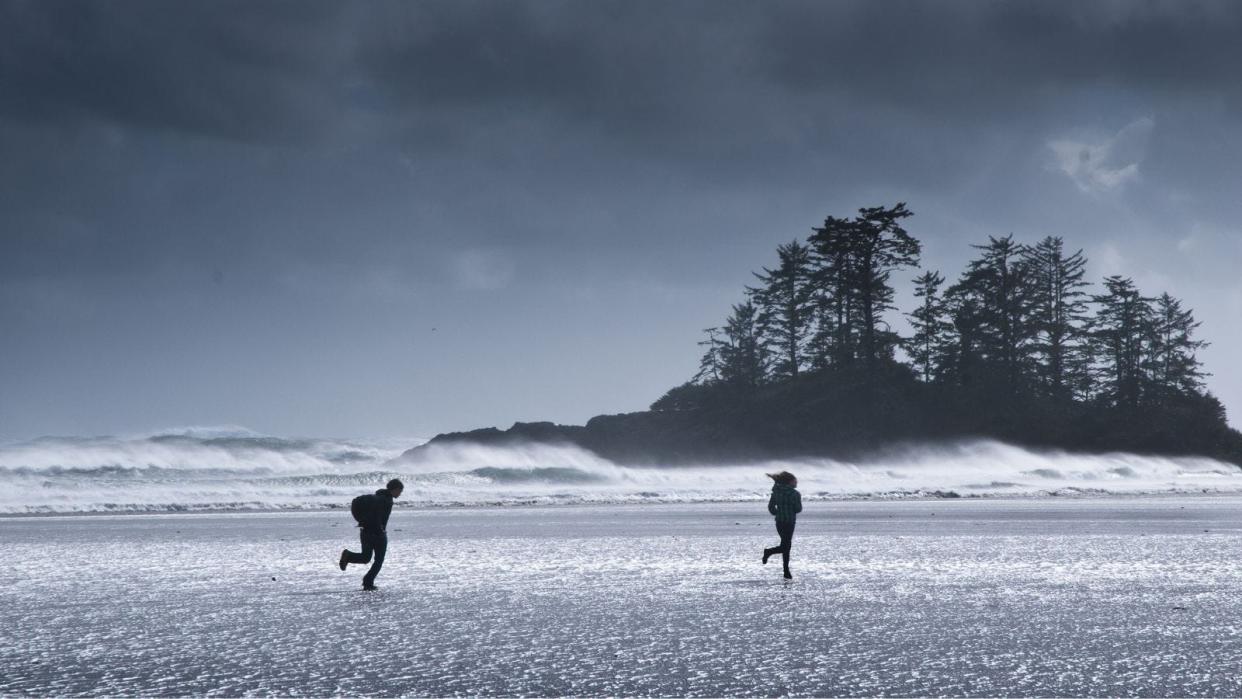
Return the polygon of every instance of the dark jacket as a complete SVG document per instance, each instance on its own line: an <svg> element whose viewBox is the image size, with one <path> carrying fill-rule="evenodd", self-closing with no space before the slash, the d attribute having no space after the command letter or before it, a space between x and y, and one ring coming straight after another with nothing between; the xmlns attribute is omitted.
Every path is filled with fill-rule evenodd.
<svg viewBox="0 0 1242 699"><path fill-rule="evenodd" d="M768 507L769 512L775 516L777 522L784 523L794 523L797 515L802 509L800 494L794 487L779 483L774 485Z"/></svg>
<svg viewBox="0 0 1242 699"><path fill-rule="evenodd" d="M393 507L393 498L387 489L382 489L371 495L363 496L366 507L363 513L363 517L360 521L360 526L368 531L375 533L384 533Z"/></svg>

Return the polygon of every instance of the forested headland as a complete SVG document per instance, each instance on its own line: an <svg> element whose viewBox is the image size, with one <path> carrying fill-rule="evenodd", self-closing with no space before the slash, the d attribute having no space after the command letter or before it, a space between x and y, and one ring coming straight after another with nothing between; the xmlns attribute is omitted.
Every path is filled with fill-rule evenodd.
<svg viewBox="0 0 1242 699"><path fill-rule="evenodd" d="M806 238L778 246L774 264L755 274L720 326L705 330L698 373L654 402L647 412L595 417L582 427L523 422L506 431L492 429L438 436L435 441L558 441L576 443L617 461L633 463L727 462L763 458L810 456L854 457L902 443L990 438L1027 446L1090 452L1114 451L1215 457L1242 465L1242 434L1228 426L1223 405L1206 390L1199 352L1206 344L1191 310L1166 292L1150 295L1125 276L1110 276L1094 283L1086 278L1087 258L1057 236L1027 243L1006 235L975 243L973 257L955 278L919 267L922 244L905 229L911 212L900 202L892 207L862 208L851 218L829 217ZM914 308L897 308L896 275L912 276ZM901 335L890 322L900 313L908 319L909 333Z"/></svg>

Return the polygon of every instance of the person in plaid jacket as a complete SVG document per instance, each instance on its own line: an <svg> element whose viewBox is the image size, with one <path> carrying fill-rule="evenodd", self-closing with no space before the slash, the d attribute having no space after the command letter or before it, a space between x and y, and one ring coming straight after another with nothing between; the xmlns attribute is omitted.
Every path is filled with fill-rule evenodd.
<svg viewBox="0 0 1242 699"><path fill-rule="evenodd" d="M780 540L780 546L764 549L762 561L766 565L770 556L780 553L782 557L784 578L793 579L789 567L791 544L797 515L802 509L800 494L797 490L797 478L786 470L775 474L766 474L775 481L767 509L775 518L776 527Z"/></svg>

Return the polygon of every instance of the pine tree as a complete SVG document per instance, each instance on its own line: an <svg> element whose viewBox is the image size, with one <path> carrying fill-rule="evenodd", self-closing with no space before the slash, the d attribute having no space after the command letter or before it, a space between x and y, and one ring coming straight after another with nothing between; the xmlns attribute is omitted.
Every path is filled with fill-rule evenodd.
<svg viewBox="0 0 1242 699"><path fill-rule="evenodd" d="M943 300L952 329L948 336L947 360L941 366L942 378L960 386L973 386L986 381L985 362L982 347L983 322L979 304L972 291L959 281L944 292Z"/></svg>
<svg viewBox="0 0 1242 699"><path fill-rule="evenodd" d="M946 293L960 313L969 313L970 317L955 318L955 325L971 328L973 356L982 362L987 373L996 375L1010 394L1022 393L1033 370L1033 341L1036 334L1031 297L1030 272L1023 258L1023 246L1015 243L1011 234L1002 238L989 237L988 244L971 246L982 251L982 255L969 263L960 280Z"/></svg>
<svg viewBox="0 0 1242 699"><path fill-rule="evenodd" d="M721 369L722 361L721 350L724 344L720 336L720 327L711 327L702 331L707 335L706 339L699 341L698 345L706 348L700 360L699 371L692 380L693 383L706 384L715 384L721 382Z"/></svg>
<svg viewBox="0 0 1242 699"><path fill-rule="evenodd" d="M1180 301L1165 293L1153 301L1151 335L1147 344L1146 370L1154 393L1159 396L1174 394L1190 395L1199 393L1204 387L1202 365L1195 354L1209 343L1192 338L1200 323L1194 320L1192 310L1184 309Z"/></svg>
<svg viewBox="0 0 1242 699"><path fill-rule="evenodd" d="M918 265L921 244L904 230L900 222L912 215L902 202L890 207L862 208L853 220L828 217L809 239L820 262L818 284L823 295L835 312L831 348L821 348L821 353L830 355L835 363L846 363L860 357L871 369L883 358L890 358L899 338L883 321L883 315L893 309L894 290L889 281L893 270Z"/></svg>
<svg viewBox="0 0 1242 699"><path fill-rule="evenodd" d="M813 333L808 344L807 351L810 367L815 370L822 370L839 363L839 357L836 351L838 339L841 335L838 323L839 310L835 301L822 287L816 287L813 302Z"/></svg>
<svg viewBox="0 0 1242 699"><path fill-rule="evenodd" d="M1147 382L1144 373L1145 344L1154 336L1153 313L1150 299L1142 296L1131 279L1114 275L1105 279L1105 293L1093 296L1092 301L1099 307L1091 323L1090 336L1098 343L1099 369L1104 386L1103 397L1118 406L1137 408L1142 399L1143 388Z"/></svg>
<svg viewBox="0 0 1242 699"><path fill-rule="evenodd" d="M1036 357L1036 374L1041 388L1046 395L1062 401L1071 399L1075 392L1083 390L1088 385L1090 360L1085 356L1088 352L1085 341L1087 314L1087 295L1082 289L1089 285L1084 280L1085 259L1081 250L1066 256L1062 238L1050 236L1023 251L1022 258L1028 270L1035 335L1032 347Z"/></svg>
<svg viewBox="0 0 1242 699"><path fill-rule="evenodd" d="M828 216L820 228L813 229L813 235L808 239L813 255L813 283L816 301L816 332L811 341L812 364L817 368L845 365L855 361L859 344L854 318L856 309L856 262L854 257L855 221Z"/></svg>
<svg viewBox="0 0 1242 699"><path fill-rule="evenodd" d="M724 328L724 342L719 346L720 360L720 378L723 383L745 389L751 389L767 382L769 351L766 343L760 332L757 310L753 303L748 301L740 304L735 304Z"/></svg>
<svg viewBox="0 0 1242 699"><path fill-rule="evenodd" d="M1065 376L1065 386L1070 400L1085 403L1093 401L1097 396L1099 389L1096 368L1099 364L1100 350L1092 340L1090 330L1092 319L1088 315L1083 328L1083 339L1066 355Z"/></svg>
<svg viewBox="0 0 1242 699"><path fill-rule="evenodd" d="M917 266L922 245L902 228L901 221L912 215L901 202L891 208L877 207L861 209L858 220L857 273L863 357L870 367L874 367L880 358L891 358L893 349L899 342L899 337L889 329L882 319L883 314L896 308L893 304L895 293L889 281L892 272L900 268Z"/></svg>
<svg viewBox="0 0 1242 699"><path fill-rule="evenodd" d="M764 268L763 274L755 273L762 286L749 290L759 309L759 322L761 331L770 342L774 355L773 378L794 379L807 365L807 347L810 342L815 319L816 297L810 249L796 241L777 247L779 266L774 270Z"/></svg>
<svg viewBox="0 0 1242 699"><path fill-rule="evenodd" d="M951 359L950 341L953 325L948 319L947 308L938 291L945 280L938 272L928 271L915 279L915 297L921 300L919 307L911 313L906 314L910 320L914 333L905 343L906 353L910 356L914 369L926 384L943 377L945 364Z"/></svg>

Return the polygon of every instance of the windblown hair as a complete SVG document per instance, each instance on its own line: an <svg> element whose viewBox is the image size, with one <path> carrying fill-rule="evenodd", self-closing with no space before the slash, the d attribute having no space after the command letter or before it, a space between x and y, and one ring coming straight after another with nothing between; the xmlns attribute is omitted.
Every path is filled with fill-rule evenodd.
<svg viewBox="0 0 1242 699"><path fill-rule="evenodd" d="M797 478L791 473L787 471L782 471L777 473L772 473L766 474L768 477L773 479L777 484L791 485Z"/></svg>

